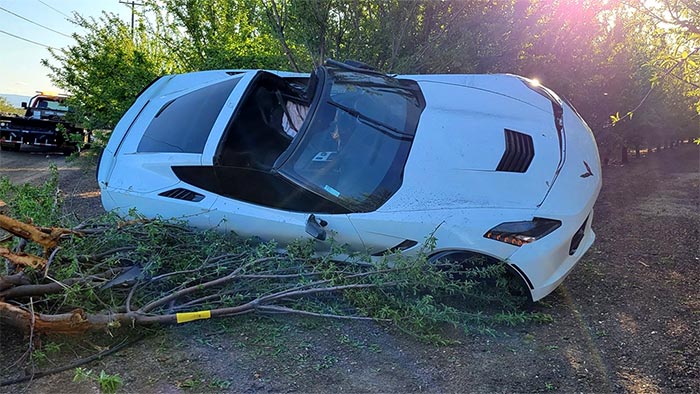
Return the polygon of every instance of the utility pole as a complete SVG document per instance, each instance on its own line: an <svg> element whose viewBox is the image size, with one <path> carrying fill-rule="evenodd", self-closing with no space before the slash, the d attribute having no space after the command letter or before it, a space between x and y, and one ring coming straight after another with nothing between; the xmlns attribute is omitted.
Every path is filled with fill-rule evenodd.
<svg viewBox="0 0 700 394"><path fill-rule="evenodd" d="M142 3L138 3L134 0L130 1L126 1L120 0L119 2L122 4L130 5L131 7L131 33L132 39L133 41L134 29L134 22L135 10L135 6L141 6L145 5Z"/></svg>

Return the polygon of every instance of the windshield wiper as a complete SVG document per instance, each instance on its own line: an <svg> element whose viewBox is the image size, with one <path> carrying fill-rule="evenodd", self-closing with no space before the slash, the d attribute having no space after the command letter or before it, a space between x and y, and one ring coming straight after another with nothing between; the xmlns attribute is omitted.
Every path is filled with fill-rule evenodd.
<svg viewBox="0 0 700 394"><path fill-rule="evenodd" d="M363 121L384 134L392 138L401 140L410 141L414 138L414 135L405 132L397 129L383 122L371 118L354 109L328 99L328 103Z"/></svg>
<svg viewBox="0 0 700 394"><path fill-rule="evenodd" d="M371 74L383 76L387 76L387 75L379 71L369 68L365 68L357 67L341 62L331 59L326 59L325 64L345 69L350 71L367 74Z"/></svg>
<svg viewBox="0 0 700 394"><path fill-rule="evenodd" d="M342 81L337 81L338 84L345 85L351 85L365 87L375 87L379 89L386 91L392 92L393 89L406 92L402 94L408 93L411 97L415 99L415 89L411 87L400 85L402 84L393 85L385 83L376 82L368 81L344 81L340 80ZM394 93L401 94L403 93L395 92Z"/></svg>

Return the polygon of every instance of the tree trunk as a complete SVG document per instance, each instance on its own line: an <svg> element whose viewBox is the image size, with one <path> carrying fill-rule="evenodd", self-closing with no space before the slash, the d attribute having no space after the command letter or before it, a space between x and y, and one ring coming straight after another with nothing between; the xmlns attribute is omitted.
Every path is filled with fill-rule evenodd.
<svg viewBox="0 0 700 394"><path fill-rule="evenodd" d="M275 0L269 0L270 4L263 3L269 19L273 27L275 33L291 66L293 67L294 71L299 72L299 68L289 47L284 32L284 24Z"/></svg>
<svg viewBox="0 0 700 394"><path fill-rule="evenodd" d="M625 164L628 163L628 150L627 146L623 145L622 145L620 150L621 158L621 163Z"/></svg>

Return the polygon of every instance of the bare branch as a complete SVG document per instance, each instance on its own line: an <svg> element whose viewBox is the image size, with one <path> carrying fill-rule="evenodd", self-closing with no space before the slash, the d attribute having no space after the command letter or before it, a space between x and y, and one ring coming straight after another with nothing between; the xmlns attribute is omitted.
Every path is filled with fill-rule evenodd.
<svg viewBox="0 0 700 394"><path fill-rule="evenodd" d="M381 319L369 317L359 316L350 316L330 314L310 312L301 310L278 306L258 306L257 310L264 313L272 313L295 314L317 317L350 320L377 321L391 322L391 320L387 319Z"/></svg>
<svg viewBox="0 0 700 394"><path fill-rule="evenodd" d="M176 299L189 294L209 288L223 285L235 279L240 272L253 265L275 259L276 257L264 258L253 261L243 265L226 276L204 283L182 289L170 295L154 301L140 308L139 312L143 313L147 313L156 308Z"/></svg>

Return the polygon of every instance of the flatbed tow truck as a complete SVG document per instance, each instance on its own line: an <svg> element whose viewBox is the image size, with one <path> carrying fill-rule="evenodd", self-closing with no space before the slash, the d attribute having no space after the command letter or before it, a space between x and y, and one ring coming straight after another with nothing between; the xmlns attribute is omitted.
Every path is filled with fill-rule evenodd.
<svg viewBox="0 0 700 394"><path fill-rule="evenodd" d="M22 145L29 145L58 148L64 153L71 153L79 149L74 136L78 134L77 140L87 143L89 136L88 131L65 120L65 117L69 110L65 103L67 96L48 92L37 92L38 94L32 97L28 103L23 102L21 107L25 109L25 114L10 116L0 115L0 149L6 151L19 151Z"/></svg>

